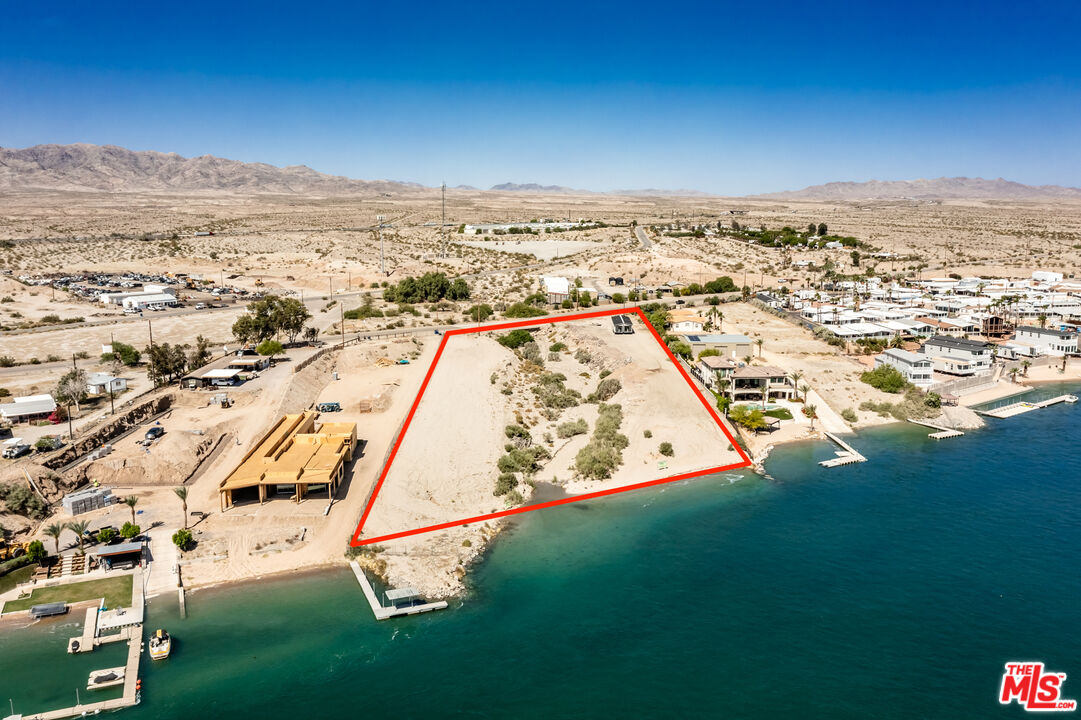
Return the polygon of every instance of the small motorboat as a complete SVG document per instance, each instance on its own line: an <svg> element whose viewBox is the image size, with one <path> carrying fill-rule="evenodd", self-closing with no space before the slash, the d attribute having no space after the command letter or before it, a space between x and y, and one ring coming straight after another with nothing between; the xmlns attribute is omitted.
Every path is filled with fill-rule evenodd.
<svg viewBox="0 0 1081 720"><path fill-rule="evenodd" d="M148 652L153 660L159 660L168 658L171 651L171 638L167 632L163 629L158 629L152 637L149 642Z"/></svg>

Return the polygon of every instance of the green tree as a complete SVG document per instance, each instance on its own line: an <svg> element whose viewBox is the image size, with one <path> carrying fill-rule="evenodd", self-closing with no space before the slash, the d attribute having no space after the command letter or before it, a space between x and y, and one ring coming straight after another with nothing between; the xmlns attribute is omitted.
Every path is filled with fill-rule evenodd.
<svg viewBox="0 0 1081 720"><path fill-rule="evenodd" d="M470 307L465 313L466 317L475 322L482 322L490 317L494 314L493 308L487 304L477 304Z"/></svg>
<svg viewBox="0 0 1081 720"><path fill-rule="evenodd" d="M131 523L134 524L135 522L135 508L139 501L138 497L132 495L124 498L122 502L129 507L131 514Z"/></svg>
<svg viewBox="0 0 1081 720"><path fill-rule="evenodd" d="M532 334L523 329L518 329L510 332L503 336L498 338L498 342L505 347L512 349L516 349L525 344L532 341Z"/></svg>
<svg viewBox="0 0 1081 720"><path fill-rule="evenodd" d="M114 341L111 345L111 352L103 353L101 357L101 362L116 362L130 367L138 364L141 358L140 354L133 346Z"/></svg>
<svg viewBox="0 0 1081 720"><path fill-rule="evenodd" d="M662 442L659 447L660 454L669 457L674 455L674 450L672 444L669 442Z"/></svg>
<svg viewBox="0 0 1081 720"><path fill-rule="evenodd" d="M59 556L59 540L66 527L63 523L53 523L44 528L43 533L54 540L55 555Z"/></svg>
<svg viewBox="0 0 1081 720"><path fill-rule="evenodd" d="M183 374L187 367L188 359L185 346L162 343L147 347L147 367L148 375L155 385L159 385L170 382Z"/></svg>
<svg viewBox="0 0 1081 720"><path fill-rule="evenodd" d="M125 539L130 540L139 535L141 531L140 526L130 522L125 522L121 528L120 533L121 537Z"/></svg>
<svg viewBox="0 0 1081 720"><path fill-rule="evenodd" d="M183 528L175 532L172 537L173 543L182 551L186 551L191 547L194 540L191 531L185 528Z"/></svg>
<svg viewBox="0 0 1081 720"><path fill-rule="evenodd" d="M116 537L117 531L111 527L101 528L97 536L100 543L108 543Z"/></svg>
<svg viewBox="0 0 1081 720"><path fill-rule="evenodd" d="M275 340L268 339L261 342L256 348L256 352L263 356L271 357L272 360L274 356L284 353L284 349L281 343Z"/></svg>
<svg viewBox="0 0 1081 720"><path fill-rule="evenodd" d="M811 404L805 406L803 410L804 414L810 419L810 428L813 432L814 426L814 421L817 417L816 411L817 409L815 405Z"/></svg>
<svg viewBox="0 0 1081 720"><path fill-rule="evenodd" d="M817 234L821 237L827 235L828 229L826 223L819 223L817 229Z"/></svg>
<svg viewBox="0 0 1081 720"><path fill-rule="evenodd" d="M85 538L85 534L89 527L89 523L86 521L72 521L67 523L66 527L76 535L80 555L85 554L84 546Z"/></svg>
<svg viewBox="0 0 1081 720"><path fill-rule="evenodd" d="M39 540L35 540L30 542L27 548L27 555L31 562L39 564L47 557L47 552L43 543Z"/></svg>
<svg viewBox="0 0 1081 720"><path fill-rule="evenodd" d="M859 267L861 255L858 250L853 250L850 254L851 259L853 267Z"/></svg>
<svg viewBox="0 0 1081 720"><path fill-rule="evenodd" d="M180 500L182 504L183 527L187 529L188 515L187 509L188 487L181 486L173 489L173 491Z"/></svg>
<svg viewBox="0 0 1081 720"><path fill-rule="evenodd" d="M193 370L200 368L208 362L211 356L210 347L210 342L203 335L197 335L195 346L188 357L187 366Z"/></svg>

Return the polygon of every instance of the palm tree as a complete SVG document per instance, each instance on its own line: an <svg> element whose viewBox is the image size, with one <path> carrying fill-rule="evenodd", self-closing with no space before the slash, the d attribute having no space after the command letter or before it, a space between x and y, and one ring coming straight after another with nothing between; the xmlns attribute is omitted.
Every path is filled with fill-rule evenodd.
<svg viewBox="0 0 1081 720"><path fill-rule="evenodd" d="M44 534L54 539L54 547L56 556L59 557L59 540L65 528L65 525L60 523L54 523L44 528Z"/></svg>
<svg viewBox="0 0 1081 720"><path fill-rule="evenodd" d="M790 375L794 387L799 387L799 381L804 377L804 373L800 371L793 371Z"/></svg>
<svg viewBox="0 0 1081 720"><path fill-rule="evenodd" d="M1018 372L1018 368L1011 368L1009 372L1010 376L1011 382L1016 383L1016 376Z"/></svg>
<svg viewBox="0 0 1081 720"><path fill-rule="evenodd" d="M133 495L124 498L123 501L129 508L131 512L131 521L132 525L135 525L135 507L138 502L138 498Z"/></svg>
<svg viewBox="0 0 1081 720"><path fill-rule="evenodd" d="M805 414L810 420L810 428L813 432L814 426L814 421L816 418L816 405L806 405L804 410Z"/></svg>
<svg viewBox="0 0 1081 720"><path fill-rule="evenodd" d="M1038 324L1042 328L1046 328L1048 317L1046 313L1041 312L1037 317Z"/></svg>
<svg viewBox="0 0 1081 720"><path fill-rule="evenodd" d="M89 527L89 523L86 521L72 521L66 524L66 527L73 532L76 536L79 548L79 554L81 555L85 554L84 545L86 531Z"/></svg>
<svg viewBox="0 0 1081 720"><path fill-rule="evenodd" d="M753 360L753 356L749 355L743 358L743 362L747 365L751 364Z"/></svg>
<svg viewBox="0 0 1081 720"><path fill-rule="evenodd" d="M803 397L803 402L806 403L807 399L807 395L811 388L806 383L799 387Z"/></svg>
<svg viewBox="0 0 1081 720"><path fill-rule="evenodd" d="M765 411L768 400L769 389L768 384L768 380L765 380L761 390L762 394L762 405L763 409Z"/></svg>
<svg viewBox="0 0 1081 720"><path fill-rule="evenodd" d="M1021 364L1022 370L1022 374L1027 377L1028 370L1032 363L1028 360L1023 360Z"/></svg>
<svg viewBox="0 0 1081 720"><path fill-rule="evenodd" d="M760 360L762 356L762 352L764 341L762 338L758 338L754 343L758 346L759 356Z"/></svg>
<svg viewBox="0 0 1081 720"><path fill-rule="evenodd" d="M181 501L182 505L184 525L185 530L187 527L187 521L188 517L187 506L188 488L183 486L174 488L174 492Z"/></svg>

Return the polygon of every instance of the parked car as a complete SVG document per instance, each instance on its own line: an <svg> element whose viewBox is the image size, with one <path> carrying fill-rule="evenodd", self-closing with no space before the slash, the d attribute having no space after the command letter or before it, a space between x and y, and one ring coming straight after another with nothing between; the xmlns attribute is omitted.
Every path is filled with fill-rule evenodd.
<svg viewBox="0 0 1081 720"><path fill-rule="evenodd" d="M206 309L207 305L204 303L200 302L195 305L195 309L200 310Z"/></svg>
<svg viewBox="0 0 1081 720"><path fill-rule="evenodd" d="M160 426L154 426L147 430L144 436L145 440L152 441L160 437L165 433L164 429Z"/></svg>

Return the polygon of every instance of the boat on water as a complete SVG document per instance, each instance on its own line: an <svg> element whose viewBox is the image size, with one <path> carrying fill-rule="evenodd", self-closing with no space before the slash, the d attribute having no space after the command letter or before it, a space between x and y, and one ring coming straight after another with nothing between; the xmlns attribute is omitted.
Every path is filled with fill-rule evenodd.
<svg viewBox="0 0 1081 720"><path fill-rule="evenodd" d="M171 638L165 629L158 629L152 637L149 642L148 652L153 660L159 660L168 658L171 651Z"/></svg>
<svg viewBox="0 0 1081 720"><path fill-rule="evenodd" d="M87 686L87 690L92 690L105 689L124 684L126 671L125 667L112 668L94 671L90 673Z"/></svg>

